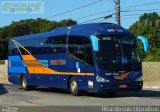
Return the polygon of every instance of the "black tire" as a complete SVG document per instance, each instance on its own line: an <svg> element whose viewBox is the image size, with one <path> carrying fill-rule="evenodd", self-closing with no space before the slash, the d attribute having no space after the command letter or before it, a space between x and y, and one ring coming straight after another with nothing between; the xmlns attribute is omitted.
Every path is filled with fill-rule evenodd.
<svg viewBox="0 0 160 112"><path fill-rule="evenodd" d="M70 81L69 86L70 93L74 96L78 96L79 94L79 90L78 89L76 79L75 81L74 77L71 77Z"/></svg>
<svg viewBox="0 0 160 112"><path fill-rule="evenodd" d="M23 75L21 79L21 85L24 91L25 90L26 91L30 89L30 86L28 86L27 80L25 76Z"/></svg>

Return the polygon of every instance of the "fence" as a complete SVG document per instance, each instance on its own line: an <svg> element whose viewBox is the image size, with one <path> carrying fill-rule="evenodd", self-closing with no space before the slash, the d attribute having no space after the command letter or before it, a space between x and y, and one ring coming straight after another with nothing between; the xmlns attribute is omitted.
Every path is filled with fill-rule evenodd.
<svg viewBox="0 0 160 112"><path fill-rule="evenodd" d="M2 79L6 80L8 78L7 76L8 68L7 70L8 61L6 60L0 60L0 79Z"/></svg>
<svg viewBox="0 0 160 112"><path fill-rule="evenodd" d="M144 62L143 65L143 69L144 79L144 83L159 83L160 85L160 62Z"/></svg>

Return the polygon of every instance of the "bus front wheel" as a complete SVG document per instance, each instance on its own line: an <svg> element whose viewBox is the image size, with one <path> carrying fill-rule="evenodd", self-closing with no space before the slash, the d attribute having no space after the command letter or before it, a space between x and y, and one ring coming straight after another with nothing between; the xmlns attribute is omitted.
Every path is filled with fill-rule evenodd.
<svg viewBox="0 0 160 112"><path fill-rule="evenodd" d="M77 88L77 83L74 77L71 77L69 86L70 92L73 96L77 96L79 93L78 86Z"/></svg>

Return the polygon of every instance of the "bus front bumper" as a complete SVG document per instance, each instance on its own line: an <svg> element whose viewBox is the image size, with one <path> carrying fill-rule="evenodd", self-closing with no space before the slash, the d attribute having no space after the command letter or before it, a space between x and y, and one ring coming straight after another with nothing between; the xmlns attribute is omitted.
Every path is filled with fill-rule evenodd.
<svg viewBox="0 0 160 112"><path fill-rule="evenodd" d="M115 92L122 91L138 91L142 90L143 85L143 81L139 81L127 82L120 82L122 81L115 83L104 83L100 82L102 83L97 83L96 92L104 92L117 91Z"/></svg>

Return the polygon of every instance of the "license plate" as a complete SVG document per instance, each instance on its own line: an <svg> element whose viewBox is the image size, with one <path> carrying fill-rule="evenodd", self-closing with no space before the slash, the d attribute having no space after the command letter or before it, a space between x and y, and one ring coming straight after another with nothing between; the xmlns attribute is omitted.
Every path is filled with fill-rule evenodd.
<svg viewBox="0 0 160 112"><path fill-rule="evenodd" d="M119 88L127 88L127 85L126 84L123 84L119 85Z"/></svg>

